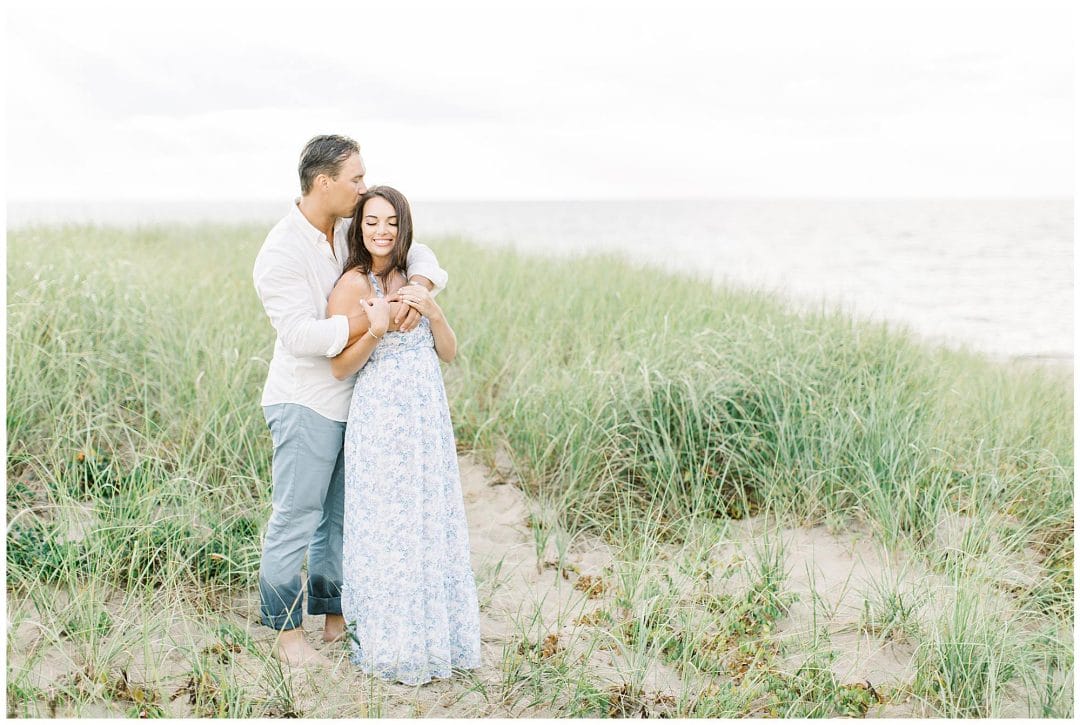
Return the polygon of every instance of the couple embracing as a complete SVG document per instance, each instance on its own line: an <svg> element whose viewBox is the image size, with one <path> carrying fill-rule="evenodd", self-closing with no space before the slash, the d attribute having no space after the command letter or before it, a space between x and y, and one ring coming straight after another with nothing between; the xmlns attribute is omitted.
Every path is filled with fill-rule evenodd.
<svg viewBox="0 0 1080 725"><path fill-rule="evenodd" d="M410 204L398 190L384 186L367 189L359 146L348 137L329 135L312 138L302 151L299 168L302 195L269 233L257 257L252 278L277 337L261 402L273 442L273 509L265 535L259 577L262 623L279 631L274 654L294 666L327 661L303 636L301 571L306 552L308 615L325 615L324 642L348 640L353 664L386 679L414 685L450 676L452 668L472 669L480 666L479 613L453 434L439 362L454 359L456 337L435 297L448 280L429 247L413 243Z"/></svg>

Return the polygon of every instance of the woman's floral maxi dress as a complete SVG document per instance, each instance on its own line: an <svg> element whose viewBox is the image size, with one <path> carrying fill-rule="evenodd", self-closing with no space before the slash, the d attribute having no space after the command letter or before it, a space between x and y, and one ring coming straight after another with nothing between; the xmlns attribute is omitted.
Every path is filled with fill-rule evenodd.
<svg viewBox="0 0 1080 725"><path fill-rule="evenodd" d="M409 333L387 332L357 376L345 436L345 493L342 608L351 635L352 661L366 672L412 685L450 676L452 668L474 669L480 666L479 614L455 444L446 395L429 321L425 318ZM368 276L378 296L383 296L375 277Z"/></svg>

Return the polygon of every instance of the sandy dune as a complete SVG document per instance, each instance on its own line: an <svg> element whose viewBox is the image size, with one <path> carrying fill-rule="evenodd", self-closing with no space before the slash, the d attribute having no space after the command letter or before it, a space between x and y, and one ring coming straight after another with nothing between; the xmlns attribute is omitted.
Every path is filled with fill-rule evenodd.
<svg viewBox="0 0 1080 725"><path fill-rule="evenodd" d="M88 643L45 636L29 602L9 602L9 676L27 666L35 669L28 682L46 691L76 687L84 692L97 688L100 698L75 710L60 697L42 714L115 715L130 711L131 703L110 701L120 667L133 685L146 683L168 715L188 718L203 706L192 702L192 667L200 657L217 669L216 684L207 691L218 707L230 707L224 690L230 687L277 715L297 713L306 717L391 716L395 717L562 716L560 688L553 685L554 701L535 702L535 691L524 686L532 670L521 660L555 658L573 671L571 682L587 682L600 693L629 693L611 715L672 714L677 702L690 700L709 683L687 679L647 649L628 647L596 613L600 609L632 616L617 596L619 578L635 566L594 536L550 537L539 556L533 522L551 514L538 509L505 475L490 472L466 455L459 460L480 602L484 665L477 671L418 687L390 684L361 673L349 663L345 646L321 644L322 617L306 616L304 626L308 639L334 661L334 667L282 672L267 659L275 633L259 624L256 591L222 602L195 596L140 606L137 598L112 594L108 607L115 622L129 623L101 641ZM820 528L771 530L773 540L783 542L784 589L797 596L774 632L795 645L787 647L787 663L797 668L801 641L826 626L832 647L841 654L830 666L840 683L865 683L881 690L911 682L915 644L902 637L884 638L868 633L859 625L865 598L882 582L892 582L914 600L930 601L944 582L914 561L885 551L859 530L833 532ZM647 577L669 582L681 607L694 608L703 585L737 592L746 563L756 558L766 521L762 517L728 524L708 547L702 569L687 566L688 552L673 546L659 548L655 561L645 567ZM872 707L869 716L921 715L916 703L902 701ZM223 621L249 638L246 646L222 646L218 628ZM95 683L79 673L94 672L95 664L107 674ZM556 565L561 546L563 567ZM21 613L13 626L13 609Z"/></svg>

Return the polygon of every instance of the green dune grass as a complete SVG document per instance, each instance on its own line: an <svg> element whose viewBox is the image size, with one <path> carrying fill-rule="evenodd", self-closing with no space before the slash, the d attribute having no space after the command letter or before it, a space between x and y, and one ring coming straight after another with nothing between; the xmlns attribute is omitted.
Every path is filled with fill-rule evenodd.
<svg viewBox="0 0 1080 725"><path fill-rule="evenodd" d="M1036 616L1067 626L1073 614L1073 408L1071 376L1061 371L1009 367L973 354L932 347L899 327L857 321L837 310L800 311L773 297L634 267L609 258L545 260L447 238L433 244L451 280L440 300L459 336L459 356L445 375L459 445L492 465L506 457L527 494L550 505L566 531L591 531L625 547L645 520L659 541L684 542L698 520L741 518L767 511L792 525L868 525L883 545L920 551L941 573L975 577L988 552L1036 552L1035 584L1016 594ZM205 225L124 229L79 226L16 229L8 234L7 382L8 590L31 598L46 585L72 591L229 591L253 586L269 500L270 444L258 404L274 338L251 284L251 265L265 228ZM963 667L974 666L955 630L980 626L976 619L955 619L921 656L916 691L945 715L990 714L1002 667L965 679ZM935 538L943 520L958 515L972 522L956 556L944 558ZM79 631L108 629L107 615L88 614ZM84 512L92 511L96 525L79 531Z"/></svg>

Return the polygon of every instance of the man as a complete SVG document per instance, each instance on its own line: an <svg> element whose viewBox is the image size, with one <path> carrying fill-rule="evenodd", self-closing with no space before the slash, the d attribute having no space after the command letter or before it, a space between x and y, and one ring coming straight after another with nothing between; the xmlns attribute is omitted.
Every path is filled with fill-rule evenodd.
<svg viewBox="0 0 1080 725"><path fill-rule="evenodd" d="M341 571L344 495L343 438L355 375L340 382L331 373L330 360L367 331L369 324L360 305L348 315L326 316L327 300L347 259L347 231L359 197L366 192L365 169L356 141L343 136L329 135L313 137L302 151L299 168L302 195L268 235L256 258L253 274L254 285L277 336L261 403L273 440L273 510L265 536L259 578L262 623L280 631L274 652L279 659L292 665L328 663L302 636L301 573L305 550L308 555L308 614L325 614L323 640L330 643L344 637L345 625L341 612ZM446 285L447 276L428 247L413 243L408 259L409 284L420 284L435 293ZM417 311L405 307L396 321L406 331L421 321Z"/></svg>

